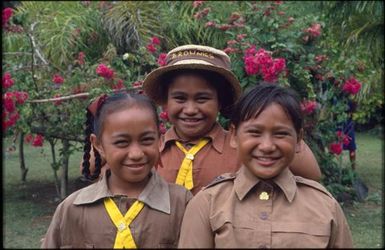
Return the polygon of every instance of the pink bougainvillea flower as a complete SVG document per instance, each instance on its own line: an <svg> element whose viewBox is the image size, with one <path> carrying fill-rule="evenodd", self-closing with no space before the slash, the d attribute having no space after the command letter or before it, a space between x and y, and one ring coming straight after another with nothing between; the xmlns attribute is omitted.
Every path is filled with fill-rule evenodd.
<svg viewBox="0 0 385 250"><path fill-rule="evenodd" d="M343 86L342 87L342 91L346 93L354 95L358 93L361 88L361 83L357 81L354 77L351 77L351 78L344 82Z"/></svg>
<svg viewBox="0 0 385 250"><path fill-rule="evenodd" d="M305 115L309 115L313 113L315 111L317 104L317 102L315 101L305 100L301 103L301 107L302 111Z"/></svg>
<svg viewBox="0 0 385 250"><path fill-rule="evenodd" d="M321 34L321 25L318 23L313 24L311 27L310 27L305 30L305 32L309 33L311 37L315 38L316 37L320 36Z"/></svg>
<svg viewBox="0 0 385 250"><path fill-rule="evenodd" d="M85 57L85 53L81 51L81 52L78 53L78 56L77 61L79 65L84 65L85 63L84 59Z"/></svg>
<svg viewBox="0 0 385 250"><path fill-rule="evenodd" d="M167 111L162 111L159 115L159 116L162 120L167 121L169 120L168 113Z"/></svg>
<svg viewBox="0 0 385 250"><path fill-rule="evenodd" d="M125 89L123 88L125 88L124 81L121 79L119 79L116 84L115 84L111 87L115 90Z"/></svg>
<svg viewBox="0 0 385 250"><path fill-rule="evenodd" d="M11 74L8 72L7 72L3 75L2 80L2 86L5 90L6 89L10 87L13 86L14 82L14 80L12 78Z"/></svg>
<svg viewBox="0 0 385 250"><path fill-rule="evenodd" d="M324 61L328 60L328 57L325 55L316 55L314 60L318 63L322 63Z"/></svg>
<svg viewBox="0 0 385 250"><path fill-rule="evenodd" d="M236 39L239 41L243 40L247 35L248 34L238 34Z"/></svg>
<svg viewBox="0 0 385 250"><path fill-rule="evenodd" d="M193 8L197 8L201 6L204 2L205 1L193 1Z"/></svg>
<svg viewBox="0 0 385 250"><path fill-rule="evenodd" d="M24 137L24 141L28 144L31 143L33 139L33 135L32 134L28 134Z"/></svg>
<svg viewBox="0 0 385 250"><path fill-rule="evenodd" d="M160 45L160 39L159 38L154 36L154 37L151 38L151 43L155 45Z"/></svg>
<svg viewBox="0 0 385 250"><path fill-rule="evenodd" d="M21 91L16 91L15 90L14 95L16 98L16 100L17 104L21 104L25 103L25 102L28 98L29 96L27 92Z"/></svg>
<svg viewBox="0 0 385 250"><path fill-rule="evenodd" d="M341 143L333 143L329 145L329 149L330 153L334 154L339 155L342 153L343 148Z"/></svg>
<svg viewBox="0 0 385 250"><path fill-rule="evenodd" d="M156 46L155 48L154 44L148 44L146 47L147 50L151 53L155 53L156 51Z"/></svg>
<svg viewBox="0 0 385 250"><path fill-rule="evenodd" d="M162 121L159 125L159 131L161 134L165 134L167 130L167 129L163 122Z"/></svg>
<svg viewBox="0 0 385 250"><path fill-rule="evenodd" d="M16 107L15 105L14 96L12 92L6 92L3 96L3 106L7 112L11 113L15 111Z"/></svg>
<svg viewBox="0 0 385 250"><path fill-rule="evenodd" d="M8 23L8 22L12 16L13 14L13 9L8 7L2 10L2 27L6 27Z"/></svg>
<svg viewBox="0 0 385 250"><path fill-rule="evenodd" d="M56 106L57 106L61 105L63 101L61 100L57 100L52 103ZM54 98L58 98L62 96L60 94L56 94L55 93Z"/></svg>
<svg viewBox="0 0 385 250"><path fill-rule="evenodd" d="M209 27L215 27L216 25L215 21L210 21L206 22L205 26L206 28Z"/></svg>
<svg viewBox="0 0 385 250"><path fill-rule="evenodd" d="M349 144L351 140L351 137L347 136L349 135L344 135L343 139L342 140L344 146L345 144L345 146Z"/></svg>
<svg viewBox="0 0 385 250"><path fill-rule="evenodd" d="M167 62L166 61L167 54L165 53L161 53L158 58L157 61L158 65L161 66L165 66Z"/></svg>
<svg viewBox="0 0 385 250"><path fill-rule="evenodd" d="M12 79L11 73L7 72L6 72L3 77L3 88L6 89L12 87L14 82Z"/></svg>
<svg viewBox="0 0 385 250"><path fill-rule="evenodd" d="M143 81L137 81L133 83L132 82L132 87L135 88L141 88L143 84Z"/></svg>
<svg viewBox="0 0 385 250"><path fill-rule="evenodd" d="M238 53L236 52L240 51L236 48L235 48L228 47L223 50L226 54Z"/></svg>
<svg viewBox="0 0 385 250"><path fill-rule="evenodd" d="M41 147L43 146L44 138L41 134L37 134L34 138L32 142L32 146L37 147Z"/></svg>
<svg viewBox="0 0 385 250"><path fill-rule="evenodd" d="M105 65L103 64L99 64L96 69L96 73L100 76L101 76L106 79L112 79L114 75L114 71L109 68Z"/></svg>
<svg viewBox="0 0 385 250"><path fill-rule="evenodd" d="M54 82L56 84L62 84L64 82L64 78L58 74L54 74L53 79L52 77L52 82Z"/></svg>

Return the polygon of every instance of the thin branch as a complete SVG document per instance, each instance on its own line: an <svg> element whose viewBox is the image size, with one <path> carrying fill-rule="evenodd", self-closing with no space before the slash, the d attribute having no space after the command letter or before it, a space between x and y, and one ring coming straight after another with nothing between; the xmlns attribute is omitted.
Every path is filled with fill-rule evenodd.
<svg viewBox="0 0 385 250"><path fill-rule="evenodd" d="M36 54L44 64L48 64L48 63L45 59L41 54L39 49L35 41L35 39L33 35L32 35L34 28L37 23L38 22L33 22L35 23L31 24L31 32L27 34L30 38L33 45L33 47L35 51Z"/></svg>
<svg viewBox="0 0 385 250"><path fill-rule="evenodd" d="M58 97L54 98L43 99L37 100L28 100L25 102L34 103L39 103L52 102L66 100L76 98L89 96L90 94L87 92L83 92L85 93L81 93L67 96Z"/></svg>
<svg viewBox="0 0 385 250"><path fill-rule="evenodd" d="M17 56L30 55L33 53L29 52L4 52L1 54L6 55L13 55Z"/></svg>

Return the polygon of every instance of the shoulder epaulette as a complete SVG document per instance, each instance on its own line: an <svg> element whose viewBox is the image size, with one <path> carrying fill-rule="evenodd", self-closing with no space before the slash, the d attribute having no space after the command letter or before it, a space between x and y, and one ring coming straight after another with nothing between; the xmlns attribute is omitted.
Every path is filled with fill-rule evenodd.
<svg viewBox="0 0 385 250"><path fill-rule="evenodd" d="M313 180L307 179L300 176L295 176L295 179L297 183L300 183L311 187L321 191L330 197L333 198L332 194L322 185L318 182Z"/></svg>
<svg viewBox="0 0 385 250"><path fill-rule="evenodd" d="M219 183L226 181L235 179L235 177L236 177L234 173L227 173L220 175L216 177L213 181L204 187L202 188L205 189L211 187Z"/></svg>

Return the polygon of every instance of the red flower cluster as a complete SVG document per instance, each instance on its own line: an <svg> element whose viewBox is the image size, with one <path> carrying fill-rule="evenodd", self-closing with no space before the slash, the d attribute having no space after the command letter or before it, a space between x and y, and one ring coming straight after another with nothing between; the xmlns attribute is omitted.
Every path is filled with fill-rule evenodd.
<svg viewBox="0 0 385 250"><path fill-rule="evenodd" d="M34 136L31 134L27 134L24 139L27 144L31 143L32 146L37 147L41 147L43 146L44 138L41 134L36 134L38 135Z"/></svg>
<svg viewBox="0 0 385 250"><path fill-rule="evenodd" d="M318 55L316 56L315 57L315 62L319 63L323 63L321 62L328 60L328 57L325 55Z"/></svg>
<svg viewBox="0 0 385 250"><path fill-rule="evenodd" d="M342 91L346 93L354 95L358 93L361 88L361 83L357 81L354 77L352 77L346 81L345 82L342 87Z"/></svg>
<svg viewBox="0 0 385 250"><path fill-rule="evenodd" d="M310 27L306 29L305 30L306 33L309 33L310 36L314 38L315 38L321 35L321 25L318 23L316 23L314 24Z"/></svg>
<svg viewBox="0 0 385 250"><path fill-rule="evenodd" d="M157 46L161 45L160 44L160 39L157 37L153 37L150 39L150 43L146 45L147 50L151 53L155 53L157 50Z"/></svg>
<svg viewBox="0 0 385 250"><path fill-rule="evenodd" d="M201 6L202 5L204 1L193 1L193 8L197 8Z"/></svg>
<svg viewBox="0 0 385 250"><path fill-rule="evenodd" d="M256 50L254 45L245 51L244 62L245 66L245 70L248 75L252 75L261 74L265 82L275 82L278 78L279 74L286 69L286 64L284 58L278 58L274 59L268 51L266 51L262 48L257 51Z"/></svg>
<svg viewBox="0 0 385 250"><path fill-rule="evenodd" d="M2 27L7 27L8 23L8 22L12 16L13 14L13 9L8 7L8 8L3 9L2 12Z"/></svg>
<svg viewBox="0 0 385 250"><path fill-rule="evenodd" d="M349 144L352 138L349 136L345 134L340 130L339 129L336 133L337 135L338 141L343 143L344 146L345 144L345 146Z"/></svg>
<svg viewBox="0 0 385 250"><path fill-rule="evenodd" d="M208 15L208 14L211 10L211 8L209 7L205 8L204 9L199 11L194 14L194 18L196 19L200 19Z"/></svg>
<svg viewBox="0 0 385 250"><path fill-rule="evenodd" d="M167 54L165 53L161 53L158 58L157 61L158 65L161 66L165 66L167 62L166 61Z"/></svg>
<svg viewBox="0 0 385 250"><path fill-rule="evenodd" d="M169 120L168 113L167 111L162 111L159 115L159 116L162 120L167 121Z"/></svg>
<svg viewBox="0 0 385 250"><path fill-rule="evenodd" d="M53 79L52 77L52 82L54 82L56 84L62 84L64 82L64 78L58 74L54 74Z"/></svg>
<svg viewBox="0 0 385 250"><path fill-rule="evenodd" d="M303 102L302 100L301 107L302 111L305 115L309 115L313 113L315 110L317 106L317 102L315 101L304 100Z"/></svg>
<svg viewBox="0 0 385 250"><path fill-rule="evenodd" d="M108 80L113 78L114 76L114 71L109 68L105 65L103 64L99 64L96 69L96 73L100 76L101 76L106 79L108 79Z"/></svg>
<svg viewBox="0 0 385 250"><path fill-rule="evenodd" d="M7 72L3 75L2 80L2 86L5 90L6 89L10 87L13 86L14 82L14 80L12 78L11 74L8 72Z"/></svg>
<svg viewBox="0 0 385 250"><path fill-rule="evenodd" d="M79 65L84 65L85 63L84 59L85 57L85 53L81 51L81 52L78 53L78 56L77 61Z"/></svg>
<svg viewBox="0 0 385 250"><path fill-rule="evenodd" d="M2 122L3 126L3 131L5 131L10 127L14 126L19 118L20 118L20 116L16 108L16 104L23 104L28 98L28 93L19 91L16 91L12 92L7 92L3 95L2 99L3 107L2 119L3 118Z"/></svg>
<svg viewBox="0 0 385 250"><path fill-rule="evenodd" d="M330 144L329 148L329 152L333 154L340 155L342 152L343 148L341 143L333 143L331 144Z"/></svg>
<svg viewBox="0 0 385 250"><path fill-rule="evenodd" d="M125 89L123 88L125 88L124 81L121 79L119 79L116 84L115 84L111 87L115 90Z"/></svg>

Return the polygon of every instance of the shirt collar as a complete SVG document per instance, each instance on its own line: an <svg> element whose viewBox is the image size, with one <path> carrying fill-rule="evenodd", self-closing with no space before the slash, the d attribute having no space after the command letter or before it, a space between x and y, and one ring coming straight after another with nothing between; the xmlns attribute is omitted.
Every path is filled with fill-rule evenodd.
<svg viewBox="0 0 385 250"><path fill-rule="evenodd" d="M138 199L150 207L165 213L170 214L170 204L169 187L166 181L161 178L154 169L152 169L150 179L146 186L139 196ZM109 175L107 170L106 175L103 175L99 181L89 186L82 189L79 194L76 198L73 203L77 205L87 204L96 202L98 200L103 199L107 197L112 197L113 195L108 188L107 181Z"/></svg>
<svg viewBox="0 0 385 250"><path fill-rule="evenodd" d="M225 142L225 132L218 122L216 122L214 126L211 130L205 137L210 138L212 142L213 147L220 153L224 152L223 151L224 146ZM160 152L162 152L165 148L167 144L177 140L179 140L179 138L175 131L175 127L173 125L163 136L160 148Z"/></svg>
<svg viewBox="0 0 385 250"><path fill-rule="evenodd" d="M247 194L254 186L258 184L261 180L252 173L250 171L247 167L243 166L237 171L237 177L234 181L234 188L239 200L243 200ZM283 192L287 200L291 203L294 198L297 189L296 182L294 176L288 168L285 168L279 175L272 179L272 180Z"/></svg>

